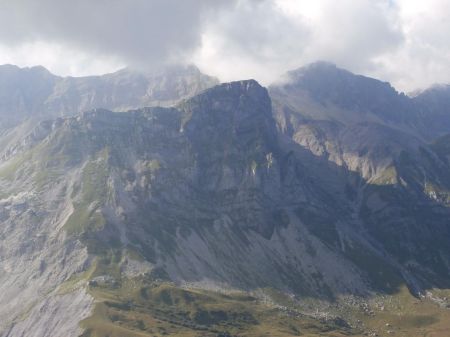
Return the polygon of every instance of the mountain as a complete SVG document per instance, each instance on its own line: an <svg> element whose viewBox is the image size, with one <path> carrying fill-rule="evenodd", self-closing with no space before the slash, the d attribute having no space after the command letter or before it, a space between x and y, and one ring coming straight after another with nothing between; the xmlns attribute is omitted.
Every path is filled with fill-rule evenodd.
<svg viewBox="0 0 450 337"><path fill-rule="evenodd" d="M148 107L121 112L98 108L76 115L45 120L34 126L28 120L0 135L1 152L0 159L0 336L242 336L334 336L443 334L449 329L450 238L449 214L450 170L448 136L444 134L430 141L418 122L420 113L438 113L397 92L388 84L352 74L328 64L320 63L290 73L291 79L266 89L253 80L220 84L169 107ZM433 103L440 115L446 107Z"/></svg>
<svg viewBox="0 0 450 337"><path fill-rule="evenodd" d="M431 232L448 233L447 221L434 213L446 212L449 179L447 161L436 151L443 140L429 142L429 138L450 132L450 126L444 122L448 118L445 112L445 92L432 101L426 92L413 99L398 93L387 83L356 75L330 64L320 62L289 73L287 82L270 87L278 128L283 135L319 158L335 164L363 179L363 183L349 185L356 202L356 211L366 230L379 241L377 245L404 263L413 271L410 275L429 274L428 268L437 263L435 270L439 273L444 270L440 282L447 282L448 263L440 258L448 254L448 244L432 238ZM428 266L419 273L416 263L421 260L417 265ZM426 125L424 120L434 120Z"/></svg>
<svg viewBox="0 0 450 337"><path fill-rule="evenodd" d="M435 86L412 98L398 92L388 83L349 72L326 62L317 62L287 73L282 81L269 87L278 114L286 114L284 119L288 118L289 112L294 111L298 117L306 119L335 121L346 125L361 122L372 122L385 125L391 128L396 128L422 138L428 141L439 135L443 135L449 132L450 126L448 107L450 93L447 86Z"/></svg>
<svg viewBox="0 0 450 337"><path fill-rule="evenodd" d="M410 117L411 103L407 96L398 93L390 84L366 77L352 74L348 71L338 68L333 64L318 62L288 73L281 85L273 85L271 89L272 96L284 98L283 102L294 106L298 105L304 108L311 104L311 111L305 110L305 114L315 119L321 118L337 120L343 123L353 123L359 121L375 121L389 123L399 123Z"/></svg>
<svg viewBox="0 0 450 337"><path fill-rule="evenodd" d="M413 99L414 104L418 107L419 112L418 113L423 119L424 126L430 130L431 138L433 138L439 135L444 135L448 133L448 127L450 124L450 85L436 85L415 96Z"/></svg>
<svg viewBox="0 0 450 337"><path fill-rule="evenodd" d="M39 120L72 115L95 108L103 108L120 111L158 105L167 106L172 105L218 83L217 79L203 74L194 66L169 66L165 68L148 72L141 72L130 69L123 69L111 74L100 76L76 77L61 77L53 75L43 67L21 68L10 65L2 65L0 69L0 129L16 126L25 120L31 118Z"/></svg>

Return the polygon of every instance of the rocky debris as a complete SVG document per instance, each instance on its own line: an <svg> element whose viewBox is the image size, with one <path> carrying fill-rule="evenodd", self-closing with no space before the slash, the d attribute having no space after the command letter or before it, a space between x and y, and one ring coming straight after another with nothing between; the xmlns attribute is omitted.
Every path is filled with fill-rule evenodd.
<svg viewBox="0 0 450 337"><path fill-rule="evenodd" d="M154 265L144 260L145 261L140 261L130 258L126 258L121 264L121 272L124 276L129 278L133 278L150 274L154 267Z"/></svg>
<svg viewBox="0 0 450 337"><path fill-rule="evenodd" d="M107 286L108 287L116 287L118 284L117 280L113 277L110 275L102 275L95 277L90 280L89 279L88 285L92 287L99 287L97 286L103 287Z"/></svg>
<svg viewBox="0 0 450 337"><path fill-rule="evenodd" d="M27 336L34 337L52 337L64 334L64 336L78 336L83 332L78 323L90 315L93 302L93 298L85 292L86 291L82 289L63 295L52 295L35 305L27 314L24 319L19 320L1 335L3 337Z"/></svg>
<svg viewBox="0 0 450 337"><path fill-rule="evenodd" d="M336 70L333 79L344 86L332 90L350 90L350 98L338 97L332 92L321 91L319 83L301 83L301 90L318 89L319 100L305 116L303 108L297 111L297 87L283 88L283 100L291 105L280 108L265 89L253 80L222 84L170 108L145 108L124 113L98 108L75 117L64 118L45 125L34 133L27 128L0 137L0 142L11 149L0 163L1 198L0 203L0 322L8 337L22 336L23 329L39 325L41 334L58 335L62 320L52 321L49 317L55 305L43 305L60 301L54 289L99 263L104 263L88 282L91 287L114 287L125 277L172 282L182 286L197 286L214 291L268 289L287 295L285 301L277 301L271 296L260 296L260 301L276 309L280 315L305 316L348 327L362 327L362 323L351 320L349 307L371 316L391 305L384 296L371 300L374 295L392 293L404 284L419 290L447 279L450 253L448 219L450 211L425 194L425 182L447 188L449 165L435 149L406 129L389 126L385 121L400 121L404 116L388 116L380 109L401 98L388 85L368 81L377 95L387 94L386 101L379 97L360 97L351 105L352 96L367 95L372 90L351 87L351 75ZM348 116L357 115L364 120L354 124L330 118L329 100ZM81 304L70 312L73 321L86 317L91 301L77 293ZM40 321L35 314L22 324L14 324L28 312L43 309ZM23 131L27 140L22 148L13 146ZM366 114L357 109L365 102L370 102ZM79 332L70 328L70 337ZM48 331L42 331L49 321Z"/></svg>
<svg viewBox="0 0 450 337"><path fill-rule="evenodd" d="M435 295L430 291L426 291L424 296L423 297L428 299L439 305L442 308L450 308L450 300L448 297L444 296L445 297L440 297Z"/></svg>

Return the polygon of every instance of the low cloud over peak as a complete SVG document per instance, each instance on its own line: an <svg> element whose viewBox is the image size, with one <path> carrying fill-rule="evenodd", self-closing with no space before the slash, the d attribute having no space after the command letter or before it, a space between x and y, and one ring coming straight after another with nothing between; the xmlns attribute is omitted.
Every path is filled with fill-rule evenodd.
<svg viewBox="0 0 450 337"><path fill-rule="evenodd" d="M0 63L12 63L22 65L42 64L57 73L75 75L107 72L124 66L141 67L154 67L173 62L194 62L204 71L219 77L224 81L247 78L255 78L265 84L272 82L284 72L319 59L328 60L352 71L377 77L391 82L401 90L408 91L438 82L450 82L450 49L447 42L450 38L450 24L444 15L450 11L450 4L444 0L430 0L425 7L421 1L391 0L318 0L314 2L303 0L182 0L103 0L95 1L43 0L38 2L30 0L5 0L0 3L0 18L2 25L0 36Z"/></svg>

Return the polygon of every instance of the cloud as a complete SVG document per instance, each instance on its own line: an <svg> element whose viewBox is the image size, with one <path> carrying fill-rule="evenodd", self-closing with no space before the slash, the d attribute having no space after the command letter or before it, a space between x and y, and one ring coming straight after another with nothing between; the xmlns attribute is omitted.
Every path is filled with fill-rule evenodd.
<svg viewBox="0 0 450 337"><path fill-rule="evenodd" d="M311 31L301 17L291 17L285 14L275 2L266 0L258 1L238 1L235 6L223 11L217 20L209 21L202 36L202 46L193 57L193 61L201 66L204 71L211 73L224 80L231 80L239 78L255 78L267 84L280 75L280 71L299 66L299 56L303 55L308 46L307 42L311 39Z"/></svg>
<svg viewBox="0 0 450 337"><path fill-rule="evenodd" d="M54 73L59 75L86 76L94 74L100 74L111 73L128 65L114 55L103 55L100 57L78 49L74 49L72 46L64 44L35 41L10 46L0 45L0 64L13 64L21 66L28 66L43 65Z"/></svg>
<svg viewBox="0 0 450 337"><path fill-rule="evenodd" d="M37 41L68 46L98 57L115 56L132 65L157 65L168 60L178 61L201 44L201 30L205 19L224 7L232 5L233 1L227 0L126 0L76 0L3 0L0 4L0 21L2 25L0 32L0 42L12 48L25 44L30 44Z"/></svg>
<svg viewBox="0 0 450 337"><path fill-rule="evenodd" d="M225 81L246 78L254 78L267 85L286 71L317 60L327 60L352 71L390 81L399 89L407 91L437 82L450 82L450 21L445 17L450 11L450 3L446 0L368 0L153 0L39 0L1 0L0 5L0 61L25 65L39 63L60 74L81 74L105 72L126 65L137 67L157 67L166 62L195 62L203 71L217 76Z"/></svg>
<svg viewBox="0 0 450 337"><path fill-rule="evenodd" d="M398 23L398 16L396 8L390 5L389 1L383 0L345 0L335 1L327 0L322 2L322 7L320 13L312 23L311 29L315 31L307 57L308 59L325 58L347 68L351 68L356 71L365 70L373 66L373 59L388 51L395 50L401 46L404 41L403 33Z"/></svg>
<svg viewBox="0 0 450 337"><path fill-rule="evenodd" d="M397 10L384 0L316 0L312 6L310 1L302 0L284 0L278 1L262 0L251 4L246 1L239 1L236 6L223 12L221 18L208 26L203 35L203 46L194 59L207 71L225 79L233 79L240 75L244 77L255 77L267 84L284 71L318 60L327 60L354 71L366 71L375 67L373 60L388 51L397 49L405 41L402 31L398 24Z"/></svg>
<svg viewBox="0 0 450 337"><path fill-rule="evenodd" d="M450 22L447 17L450 12L450 3L446 0L430 0L425 2L417 0L396 0L399 14L399 21L405 36L405 42L401 47L381 55L378 60L380 66L376 75L391 81L399 88L407 91L419 88L425 88L435 83L450 83L450 77L450 35Z"/></svg>
<svg viewBox="0 0 450 337"><path fill-rule="evenodd" d="M446 0L431 0L427 2L420 0L317 0L263 0L250 2L242 0L221 12L221 18L207 25L202 35L202 46L195 55L194 60L206 71L226 80L253 77L267 85L285 71L319 60L329 61L354 72L389 81L400 90L407 92L419 88L424 88L436 83L448 83L450 79L450 23L446 15L450 12L450 2Z"/></svg>

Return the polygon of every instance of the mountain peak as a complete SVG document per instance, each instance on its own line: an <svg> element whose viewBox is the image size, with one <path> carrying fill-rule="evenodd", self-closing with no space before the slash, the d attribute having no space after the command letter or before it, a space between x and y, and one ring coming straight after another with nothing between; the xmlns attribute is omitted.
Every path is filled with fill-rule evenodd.
<svg viewBox="0 0 450 337"><path fill-rule="evenodd" d="M0 65L0 74L9 73L27 73L42 74L49 75L53 77L57 77L57 76L53 74L46 68L40 65L33 66L29 67L20 67L16 65L10 64L2 64L4 65Z"/></svg>
<svg viewBox="0 0 450 337"><path fill-rule="evenodd" d="M441 83L439 84L435 84L428 88L422 91L418 92L414 95L413 94L414 98L425 97L434 96L438 96L442 95L449 96L450 94L450 84L447 84Z"/></svg>
<svg viewBox="0 0 450 337"><path fill-rule="evenodd" d="M338 68L336 64L328 61L324 61L320 60L322 61L318 61L310 63L298 68L293 70L293 72L298 71L321 71L327 70L325 71L335 70L348 71L340 68Z"/></svg>
<svg viewBox="0 0 450 337"><path fill-rule="evenodd" d="M255 80L247 80L221 84L209 89L198 95L182 103L179 107L190 117L185 129L188 134L195 135L195 139L201 139L205 144L219 136L218 144L228 138L230 133L236 135L241 135L240 140L247 139L250 145L253 140L263 138L269 143L274 143L275 125L272 114L271 101L267 89L263 87Z"/></svg>
<svg viewBox="0 0 450 337"><path fill-rule="evenodd" d="M303 77L307 77L312 76L316 77L319 76L327 76L340 74L344 75L354 75L347 70L337 67L337 65L333 63L325 61L317 61L287 72L287 78L292 81L298 80Z"/></svg>
<svg viewBox="0 0 450 337"><path fill-rule="evenodd" d="M291 82L306 81L321 82L317 84L326 85L339 85L350 82L359 82L381 87L387 87L396 92L396 90L387 82L381 81L377 79L353 73L330 62L322 61L318 61L304 66L288 72L287 76Z"/></svg>
<svg viewBox="0 0 450 337"><path fill-rule="evenodd" d="M115 76L119 75L123 76L130 75L138 75L143 76L148 78L152 78L164 76L185 76L189 75L194 76L205 76L197 66L193 64L168 64L157 68L144 69L146 68L138 68L126 67L109 74L104 75L107 76ZM218 83L218 79L211 77L213 79Z"/></svg>
<svg viewBox="0 0 450 337"><path fill-rule="evenodd" d="M201 102L213 100L217 102L222 102L228 106L232 101L236 104L241 104L243 100L243 97L245 97L257 106L270 107L270 98L267 89L260 85L256 80L252 79L248 80L237 81L220 84L204 91L204 92L188 100L194 102Z"/></svg>
<svg viewBox="0 0 450 337"><path fill-rule="evenodd" d="M0 71L6 71L17 70L22 69L16 65L10 64L3 64L1 65L0 66Z"/></svg>
<svg viewBox="0 0 450 337"><path fill-rule="evenodd" d="M173 65L147 72L125 68L114 73L98 76L76 77L60 77L52 74L42 66L27 68L21 68L11 65L0 66L0 91L7 99L0 103L0 128L14 127L30 117L40 120L61 116L71 116L95 108L103 108L115 111L123 111L151 106L171 106L219 83L216 78L201 73L197 67L189 65Z"/></svg>
<svg viewBox="0 0 450 337"><path fill-rule="evenodd" d="M383 82L379 80L361 75L356 75L349 71L342 69L331 63L320 61L289 72L285 76L286 80L283 82L270 87L272 96L280 98L288 95L292 97L302 97L306 96L316 103L323 106L334 106L338 108L362 114L369 113L384 120L401 119L404 112L409 109L409 98L403 94L398 93L388 82ZM352 115L351 119L357 117ZM341 117L335 116L338 120Z"/></svg>
<svg viewBox="0 0 450 337"><path fill-rule="evenodd" d="M266 88L260 85L257 81L253 79L248 79L250 80L245 80L229 82L220 84L209 89L204 92L207 93L220 92L237 93L256 93L268 95Z"/></svg>
<svg viewBox="0 0 450 337"><path fill-rule="evenodd" d="M178 69L192 75L171 76L161 71L157 78L128 70L107 76L56 79L43 87L29 79L42 78L26 71L17 76L0 76L0 114L29 117L34 112L46 112L45 118L66 113L88 111L76 117L60 118L33 126L33 120L0 134L0 179L1 257L0 336L33 336L180 335L253 335L273 324L272 316L279 316L283 325L302 319L301 325L284 335L310 333L305 322L315 331L331 331L335 314L337 325L346 327L342 335L372 333L352 324L358 319L383 319L409 313L390 304L406 298L405 285L415 294L449 285L450 187L447 137L430 146L398 128L411 120L408 100L382 82L356 75L322 61L292 72L295 78L286 85L272 88L273 105L266 89L253 79L204 87L211 84L196 68ZM183 100L172 108L141 106L170 98ZM417 311L431 307L430 298L401 303L402 308L417 303ZM53 325L57 322L71 321L85 330L67 334L67 328ZM230 302L232 293L244 301L236 306ZM118 108L136 106L136 110L124 112ZM307 316L316 305L322 312ZM268 333L276 335L286 330L276 328ZM390 122L404 112L405 119ZM449 319L440 316L437 325ZM268 307L260 312L259 303Z"/></svg>

